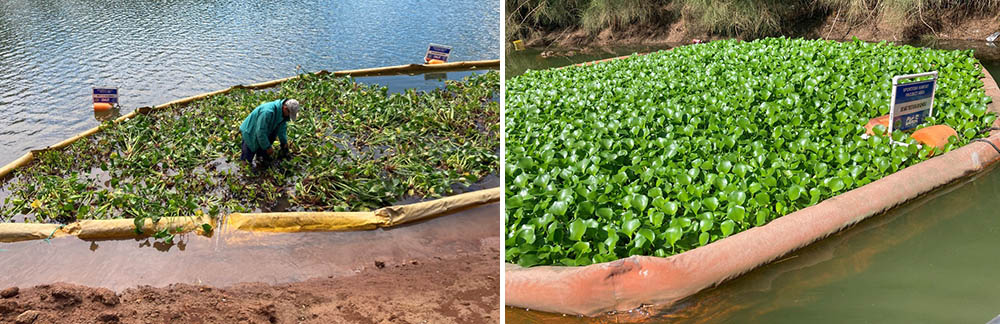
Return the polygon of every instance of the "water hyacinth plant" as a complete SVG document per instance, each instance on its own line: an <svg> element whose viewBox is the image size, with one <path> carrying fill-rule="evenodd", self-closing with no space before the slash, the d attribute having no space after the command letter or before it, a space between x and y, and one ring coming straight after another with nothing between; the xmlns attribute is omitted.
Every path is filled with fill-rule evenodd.
<svg viewBox="0 0 1000 324"><path fill-rule="evenodd" d="M281 209L308 211L361 211L386 206L405 200L430 199L450 194L499 171L499 105L495 98L499 92L499 74L494 71L467 78L461 82L448 81L446 86L432 91L389 94L386 87L361 85L349 78L309 75L282 84L280 88L257 91L241 89L199 100L184 107L169 107L117 124L106 122L102 131L60 150L42 152L33 163L17 170L2 188L9 193L0 209L0 221L10 221L16 217L31 222L68 222L81 219L133 218L138 219L227 213ZM263 170L254 170L239 160L241 139L238 128L243 118L259 104L281 98L297 98L303 105L299 118L288 126L292 155Z"/></svg>
<svg viewBox="0 0 1000 324"><path fill-rule="evenodd" d="M532 71L508 81L506 101L505 227L507 260L525 266L541 264L583 265L614 260L633 255L668 256L702 246L863 185L926 159L935 149L919 145L902 132L862 139L868 119L887 114L892 76L936 70L940 72L933 116L925 125L947 124L959 132L942 151L965 145L997 117L985 109L991 99L983 91L981 67L970 51L946 51L878 43L770 38L751 42L723 41L688 46L584 67ZM906 145L889 145L889 137Z"/></svg>

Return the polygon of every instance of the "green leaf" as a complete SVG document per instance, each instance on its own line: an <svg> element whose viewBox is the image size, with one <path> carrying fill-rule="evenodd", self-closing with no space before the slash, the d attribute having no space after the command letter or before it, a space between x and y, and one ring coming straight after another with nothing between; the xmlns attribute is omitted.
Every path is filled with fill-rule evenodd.
<svg viewBox="0 0 1000 324"><path fill-rule="evenodd" d="M648 241L653 242L655 238L655 234L650 229L644 228L640 228L637 233Z"/></svg>
<svg viewBox="0 0 1000 324"><path fill-rule="evenodd" d="M632 204L634 208L641 212L645 210L648 204L649 200L647 196L639 194L636 195L632 197Z"/></svg>
<svg viewBox="0 0 1000 324"><path fill-rule="evenodd" d="M584 234L585 234L587 227L583 221L579 219L577 219L570 223L569 230L570 240L577 241L581 241Z"/></svg>
<svg viewBox="0 0 1000 324"><path fill-rule="evenodd" d="M798 185L792 185L788 190L787 195L788 193L788 196L791 201L795 201L796 200L804 194L805 194L805 189Z"/></svg>
<svg viewBox="0 0 1000 324"><path fill-rule="evenodd" d="M723 234L723 237L728 237L731 233L732 235L735 225L735 223L731 220L725 220L727 221L723 221L720 225L721 230Z"/></svg>
<svg viewBox="0 0 1000 324"><path fill-rule="evenodd" d="M637 219L630 219L632 220L625 221L623 224L622 230L627 236L632 237L635 231L641 224L639 220Z"/></svg>
<svg viewBox="0 0 1000 324"><path fill-rule="evenodd" d="M738 223L742 222L745 216L746 212L745 208L737 205L738 206L733 206L728 209L727 216L730 219Z"/></svg>
<svg viewBox="0 0 1000 324"><path fill-rule="evenodd" d="M567 203L563 201L554 201L550 206L547 211L555 215L560 216L564 216L568 208L568 203Z"/></svg>
<svg viewBox="0 0 1000 324"><path fill-rule="evenodd" d="M729 201L732 203L739 205L743 204L746 200L746 195L744 192L740 191L734 191L729 194Z"/></svg>
<svg viewBox="0 0 1000 324"><path fill-rule="evenodd" d="M681 239L683 235L683 231L676 227L670 227L665 230L664 234L666 237L667 241L670 246L675 246L676 242L677 242Z"/></svg>
<svg viewBox="0 0 1000 324"><path fill-rule="evenodd" d="M702 204L701 205L705 208L710 211L714 211L717 210L720 204L718 200L714 197L709 197L702 200Z"/></svg>

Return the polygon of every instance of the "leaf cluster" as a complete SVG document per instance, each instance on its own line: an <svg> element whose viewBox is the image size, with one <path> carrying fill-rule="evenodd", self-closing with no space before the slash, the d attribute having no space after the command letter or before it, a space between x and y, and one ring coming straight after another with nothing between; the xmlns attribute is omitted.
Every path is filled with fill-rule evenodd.
<svg viewBox="0 0 1000 324"><path fill-rule="evenodd" d="M635 255L669 256L713 242L871 182L927 158L935 149L920 146L904 132L862 139L868 119L888 113L892 76L938 70L939 78L933 117L924 125L947 124L959 132L942 151L966 144L997 118L985 109L991 99L982 91L981 67L970 51L947 51L876 43L771 38L748 42L729 40L688 46L584 67L531 71L506 82L505 232L507 260L526 266L541 264L584 265ZM890 145L890 138L905 145Z"/></svg>
<svg viewBox="0 0 1000 324"><path fill-rule="evenodd" d="M495 71L470 77L460 82L448 81L444 87L427 92L410 91L389 94L386 87L357 84L350 78L305 74L276 88L258 91L241 89L195 101L184 107L165 107L121 123L105 122L100 133L80 140L62 150L45 151L31 164L18 170L2 189L9 193L0 207L0 220L7 221L20 214L28 221L65 223L81 219L135 218L138 225L147 217L155 221L167 216L216 215L232 212L269 211L285 200L290 210L310 211L345 210L368 210L396 203L405 199L429 199L450 194L499 171L499 105L495 98L499 92L499 74ZM288 137L292 143L291 156L264 170L255 170L239 160L241 137L238 128L243 119L259 104L281 98L296 98L304 105L297 120L289 124ZM171 238L170 231L156 234Z"/></svg>

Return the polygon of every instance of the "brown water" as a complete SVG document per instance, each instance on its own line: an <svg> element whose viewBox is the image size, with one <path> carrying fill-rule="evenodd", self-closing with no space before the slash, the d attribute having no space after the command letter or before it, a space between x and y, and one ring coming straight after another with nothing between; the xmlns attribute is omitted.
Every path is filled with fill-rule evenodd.
<svg viewBox="0 0 1000 324"><path fill-rule="evenodd" d="M176 237L172 246L149 239L87 241L73 237L12 243L0 243L0 287L34 285L57 282L64 282L119 290L140 285L163 286L174 283L226 286L242 282L286 283L327 276L343 276L374 267L375 260L391 265L414 260L477 252L485 245L500 251L500 204L494 203L421 222L385 229L349 232L260 233L250 232L221 232L209 237L188 234Z"/></svg>

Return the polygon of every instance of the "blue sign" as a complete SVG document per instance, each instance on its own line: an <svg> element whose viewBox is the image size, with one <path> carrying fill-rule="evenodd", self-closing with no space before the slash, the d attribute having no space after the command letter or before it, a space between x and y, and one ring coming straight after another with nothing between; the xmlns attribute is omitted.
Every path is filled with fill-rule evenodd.
<svg viewBox="0 0 1000 324"><path fill-rule="evenodd" d="M450 46L435 44L430 44L425 57L425 62L432 60L439 60L445 62L447 62L449 56L452 49Z"/></svg>
<svg viewBox="0 0 1000 324"><path fill-rule="evenodd" d="M912 129L923 123L931 115L937 72L924 73L895 77L893 80L893 88L890 111L890 130L907 130ZM933 79L902 84L899 84L899 80L908 79L931 76Z"/></svg>
<svg viewBox="0 0 1000 324"><path fill-rule="evenodd" d="M895 103L900 104L908 102L927 99L932 97L936 80L930 80L897 85L895 96L896 100Z"/></svg>
<svg viewBox="0 0 1000 324"><path fill-rule="evenodd" d="M105 103L118 104L118 92L117 88L93 88L93 103Z"/></svg>

